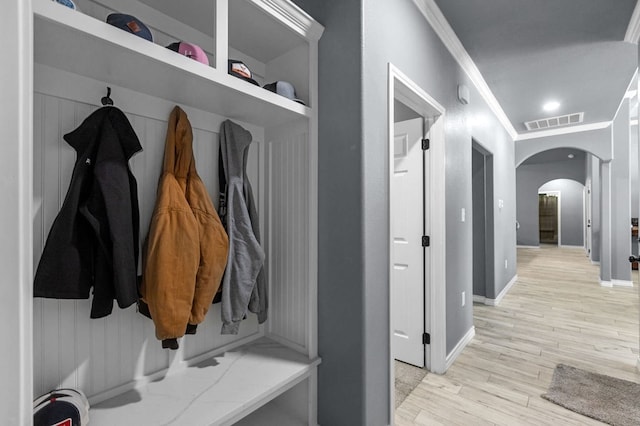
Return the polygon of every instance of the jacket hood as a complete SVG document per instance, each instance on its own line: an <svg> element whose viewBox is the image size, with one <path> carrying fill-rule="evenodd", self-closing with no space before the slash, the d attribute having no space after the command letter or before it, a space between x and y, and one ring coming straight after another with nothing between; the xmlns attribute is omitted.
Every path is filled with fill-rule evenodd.
<svg viewBox="0 0 640 426"><path fill-rule="evenodd" d="M193 140L192 129L186 114L180 107L176 106L172 111L169 118L165 147L163 172L173 174L179 178L186 178L191 173L195 173L195 164L193 158L193 151L192 144Z"/></svg>
<svg viewBox="0 0 640 426"><path fill-rule="evenodd" d="M86 152L100 134L104 125L107 120L115 131L126 158L128 160L136 153L142 150L139 140L124 113L118 108L111 106L106 106L98 109L88 116L79 127L64 136L64 140L75 149L79 156L86 154Z"/></svg>

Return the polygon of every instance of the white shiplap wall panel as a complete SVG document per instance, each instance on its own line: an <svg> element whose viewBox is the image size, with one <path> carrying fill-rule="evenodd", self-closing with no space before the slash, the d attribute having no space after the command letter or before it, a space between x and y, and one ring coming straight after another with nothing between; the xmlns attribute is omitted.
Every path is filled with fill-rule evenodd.
<svg viewBox="0 0 640 426"><path fill-rule="evenodd" d="M181 349L175 352L163 350L156 339L153 322L137 313L135 306L122 310L115 303L112 315L102 319L89 319L91 300L58 300L35 298L34 303L34 393L38 395L54 388L64 386L79 387L91 397L130 384L137 379L170 368L181 368L183 361L261 333L254 315L243 322L238 336L221 336L220 305L213 305L204 323L200 325L197 334L181 339ZM50 228L64 200L75 161L75 151L62 139L63 135L75 129L97 106L52 95L57 90L52 86L34 94L34 197L36 206L42 201L34 216L34 268L36 267ZM137 94L121 89L115 101L126 113L143 146L143 151L132 158L130 165L137 180L141 222L141 245L148 229L155 202L157 186L161 171L167 122L135 109L140 101L129 97ZM222 119L208 114L193 111L194 145L198 170L217 207L218 179L217 168L219 143L217 130ZM254 182L254 191L259 185L258 161L252 161L249 173ZM156 110L165 106L167 119L173 104L159 100L154 106ZM261 131L248 127L260 139ZM134 105L134 111L128 111L127 105Z"/></svg>
<svg viewBox="0 0 640 426"><path fill-rule="evenodd" d="M300 349L306 348L306 331L308 327L308 311L307 307L308 293L307 277L309 256L308 241L309 226L308 221L309 210L307 193L308 183L308 138L306 133L291 132L289 136L279 135L277 141L269 142L267 156L269 161L268 178L269 207L268 230L270 240L268 263L270 286L270 333L280 340Z"/></svg>

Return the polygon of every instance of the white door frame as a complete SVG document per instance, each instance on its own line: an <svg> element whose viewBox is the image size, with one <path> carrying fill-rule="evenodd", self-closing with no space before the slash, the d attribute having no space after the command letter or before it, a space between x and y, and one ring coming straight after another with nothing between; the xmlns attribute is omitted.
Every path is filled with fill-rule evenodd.
<svg viewBox="0 0 640 426"><path fill-rule="evenodd" d="M444 124L445 108L391 63L388 63L388 122L387 189L391 200L391 182L394 172L394 100L398 99L426 118L437 116L430 130L430 163L428 180L430 184L430 188L427 202L431 209L427 217L426 229L430 230L430 247L436 249L428 250L430 269L426 272L425 305L429 314L425 319L426 331L431 333L431 343L424 349L430 352L430 371L441 374L446 371L446 334L445 251L445 161ZM394 386L395 380L393 352L393 308L389 296L389 327L388 334L390 351L389 356L390 362L389 367L390 387ZM389 295L391 291L393 255L391 206L389 201L387 208L389 220L387 224L388 244L390 250L388 262L389 268ZM394 392L391 387L389 402L392 423L394 408Z"/></svg>
<svg viewBox="0 0 640 426"><path fill-rule="evenodd" d="M558 239L557 246L560 247L562 246L561 241L561 192L559 191L540 191L539 190L538 195L549 195L556 196L558 200L557 205L557 215L558 235Z"/></svg>

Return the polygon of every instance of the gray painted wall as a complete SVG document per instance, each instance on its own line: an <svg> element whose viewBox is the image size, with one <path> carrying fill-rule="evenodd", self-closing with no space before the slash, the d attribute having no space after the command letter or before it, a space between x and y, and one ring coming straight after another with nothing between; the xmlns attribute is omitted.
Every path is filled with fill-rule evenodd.
<svg viewBox="0 0 640 426"><path fill-rule="evenodd" d="M631 239L630 232L631 204L629 160L630 154L630 132L629 121L630 115L628 99L624 99L613 124L613 144L614 158L611 163L611 279L616 280L631 281L631 270L628 258L631 253Z"/></svg>
<svg viewBox="0 0 640 426"><path fill-rule="evenodd" d="M553 191L560 192L560 244L563 246L584 246L584 185L576 181L567 179L558 179L545 183L539 190L540 192Z"/></svg>
<svg viewBox="0 0 640 426"><path fill-rule="evenodd" d="M384 398L389 385L388 375L381 360L388 360L388 345L381 346L379 340L373 345L365 340L369 317L378 317L374 324L380 334L388 335L389 325L384 323L386 309L373 313L365 310L365 294L376 292L365 279L363 219L363 187L362 81L362 32L360 0L295 0L297 4L326 27L319 44L319 182L318 217L319 222L318 261L318 333L319 355L322 359L318 379L318 423L325 425L366 425L369 418L376 420L369 424L384 424L389 420ZM376 406L367 401L367 383L370 377L378 381L377 391L380 395ZM378 371L372 371L364 365L367 357L376 358ZM379 263L387 262L383 251L372 260Z"/></svg>
<svg viewBox="0 0 640 426"><path fill-rule="evenodd" d="M591 260L594 262L599 262L601 249L600 240L600 230L601 226L600 211L600 160L596 157L591 155L587 155L587 185L590 181L591 199L591 210L592 220L590 229L592 242L591 253Z"/></svg>
<svg viewBox="0 0 640 426"><path fill-rule="evenodd" d="M319 352L323 360L319 370L319 423L329 425L380 425L390 423L389 402L389 369L390 365L388 307L389 293L388 236L380 230L387 229L389 194L387 186L387 63L392 62L446 108L446 206L446 236L447 351L451 350L473 326L472 302L460 307L460 291L472 292L472 221L460 222L460 208L471 210L471 141L472 135L494 155L494 203L499 199L505 200L503 209L495 208L495 286L487 296L495 297L515 275L516 260L515 239L515 179L513 143L459 66L446 49L411 0L367 3L361 16L361 0L295 0L300 6L325 25L326 29L319 46L319 293ZM457 102L456 89L460 82L470 87L471 103L465 107ZM472 117L485 117L484 123L471 127Z"/></svg>
<svg viewBox="0 0 640 426"><path fill-rule="evenodd" d="M460 221L461 208L472 209L471 176L471 143L473 137L494 155L494 187L495 203L501 199L505 203L502 209L495 209L494 221L495 235L495 287L487 291L487 296L494 298L515 274L515 178L513 145L509 136L493 115L462 70L410 0L389 2L366 2L364 14L363 96L364 168L363 186L365 249L367 262L365 267L367 280L366 309L373 314L387 309L388 301L387 237L378 230L385 229L387 222L388 191L386 187L387 141L387 64L391 62L446 108L445 136L446 140L446 235L446 308L447 352L451 351L473 325L472 304L461 307L460 292L472 293L472 220ZM464 106L457 101L457 84L466 84L470 89L471 104ZM386 344L387 336L380 336L376 330L369 327L365 339ZM372 360L368 367L385 366ZM379 385L381 381L371 381L371 389ZM388 329L388 323L380 324L383 330Z"/></svg>
<svg viewBox="0 0 640 426"><path fill-rule="evenodd" d="M517 219L520 225L517 235L517 244L527 246L539 246L539 241L538 192L539 188L548 182L557 179L571 179L584 185L586 178L585 161L567 160L548 163L526 164L520 165L516 170L517 202Z"/></svg>

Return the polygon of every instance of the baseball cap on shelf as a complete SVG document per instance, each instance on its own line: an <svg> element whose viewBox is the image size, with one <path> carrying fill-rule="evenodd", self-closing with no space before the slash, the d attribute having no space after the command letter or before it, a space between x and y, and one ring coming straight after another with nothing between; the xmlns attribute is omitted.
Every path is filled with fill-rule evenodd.
<svg viewBox="0 0 640 426"><path fill-rule="evenodd" d="M208 58L205 52L197 45L185 42L175 42L165 47L171 50L180 54L188 57L204 64L208 66L209 64Z"/></svg>
<svg viewBox="0 0 640 426"><path fill-rule="evenodd" d="M77 8L75 4L72 0L52 0L54 1L65 6L70 8L74 10L77 10Z"/></svg>
<svg viewBox="0 0 640 426"><path fill-rule="evenodd" d="M228 61L228 73L234 76L259 86L258 82L252 78L252 73L246 65L242 61L230 59Z"/></svg>
<svg viewBox="0 0 640 426"><path fill-rule="evenodd" d="M107 17L106 22L116 27L145 39L149 41L153 41L153 37L151 32L147 26L138 19L130 15L119 13L112 13Z"/></svg>
<svg viewBox="0 0 640 426"><path fill-rule="evenodd" d="M294 86L290 83L286 81L275 81L277 82L270 83L263 86L263 88L278 94L301 104L306 105L302 100L297 98Z"/></svg>

